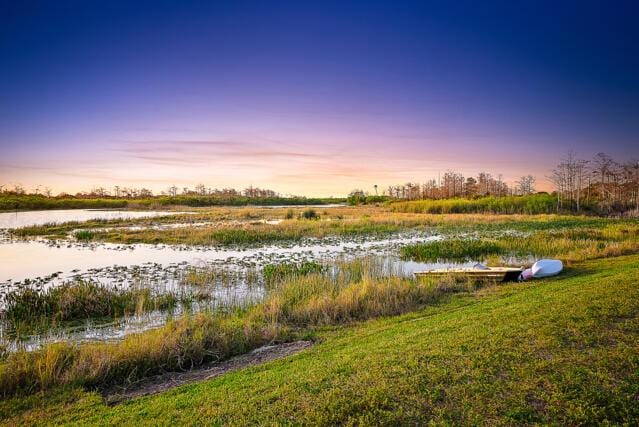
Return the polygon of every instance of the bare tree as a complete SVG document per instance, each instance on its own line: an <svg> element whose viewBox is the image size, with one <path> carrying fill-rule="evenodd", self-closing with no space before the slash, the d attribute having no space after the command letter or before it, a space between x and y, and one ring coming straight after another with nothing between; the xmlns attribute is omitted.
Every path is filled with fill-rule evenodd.
<svg viewBox="0 0 639 427"><path fill-rule="evenodd" d="M516 182L517 186L516 190L519 194L524 195L529 195L535 192L535 188L534 186L536 179L531 175L528 175L520 177L519 181Z"/></svg>

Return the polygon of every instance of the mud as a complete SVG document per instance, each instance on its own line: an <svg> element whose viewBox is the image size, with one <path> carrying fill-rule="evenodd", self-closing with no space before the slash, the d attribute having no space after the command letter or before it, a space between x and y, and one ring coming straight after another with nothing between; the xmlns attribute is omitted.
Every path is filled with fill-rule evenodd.
<svg viewBox="0 0 639 427"><path fill-rule="evenodd" d="M227 373L253 366L259 365L270 361L290 356L312 346L312 341L295 341L295 342L264 346L256 349L246 354L237 356L225 361L215 363L185 372L172 372L152 377L127 387L120 387L103 390L102 394L107 404L114 405L139 397L160 393L183 385L211 379Z"/></svg>

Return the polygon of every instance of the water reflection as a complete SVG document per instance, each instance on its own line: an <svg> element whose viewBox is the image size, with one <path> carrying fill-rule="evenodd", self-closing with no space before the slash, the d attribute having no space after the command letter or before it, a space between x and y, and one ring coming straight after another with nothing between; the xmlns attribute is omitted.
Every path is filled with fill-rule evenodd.
<svg viewBox="0 0 639 427"><path fill-rule="evenodd" d="M0 213L0 229L13 229L30 226L47 224L48 223L60 223L74 221L82 222L97 219L111 220L120 219L132 219L183 214L186 212L166 211L138 211L116 210L69 209L69 210L21 211Z"/></svg>

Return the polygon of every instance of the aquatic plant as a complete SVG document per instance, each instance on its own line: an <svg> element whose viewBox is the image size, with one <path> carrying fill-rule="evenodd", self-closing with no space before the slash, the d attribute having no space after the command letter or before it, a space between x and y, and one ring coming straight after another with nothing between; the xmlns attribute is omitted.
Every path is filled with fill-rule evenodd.
<svg viewBox="0 0 639 427"><path fill-rule="evenodd" d="M487 256L497 254L502 254L505 250L495 242L473 239L447 239L425 243L408 245L401 248L400 253L402 258L418 261L436 261L440 260L463 261L475 259L481 259Z"/></svg>
<svg viewBox="0 0 639 427"><path fill-rule="evenodd" d="M149 288L137 289L110 288L94 282L78 280L42 290L34 289L30 287L20 288L7 293L4 297L4 309L0 314L1 318L17 329L43 323L60 322L82 319L109 317L118 317L140 312L161 309L169 309L174 307L180 302L188 298L185 294L180 296L171 293L161 294L153 294Z"/></svg>
<svg viewBox="0 0 639 427"><path fill-rule="evenodd" d="M301 276L293 276L283 280L270 290L266 300L246 309L227 312L208 312L184 316L160 328L128 336L117 343L51 344L32 352L22 350L9 354L0 364L0 392L4 397L20 392L27 393L68 384L104 387L114 384L125 384L160 372L186 370L205 363L243 353L269 342L290 340L301 334L306 336L309 327L347 322L407 312L427 303L436 302L441 295L452 291L473 290L464 284L440 287L400 277L387 277L389 272L380 261L371 271L365 266L374 265L375 261L365 259L352 262L340 261L337 270L314 272Z"/></svg>
<svg viewBox="0 0 639 427"><path fill-rule="evenodd" d="M312 273L320 273L328 268L327 266L311 261L305 261L301 263L287 263L271 264L264 266L262 272L266 283L268 286L283 280L301 276L305 276Z"/></svg>
<svg viewBox="0 0 639 427"><path fill-rule="evenodd" d="M74 233L74 235L75 239L79 241L89 241L93 239L95 235L95 233L90 230L79 230Z"/></svg>

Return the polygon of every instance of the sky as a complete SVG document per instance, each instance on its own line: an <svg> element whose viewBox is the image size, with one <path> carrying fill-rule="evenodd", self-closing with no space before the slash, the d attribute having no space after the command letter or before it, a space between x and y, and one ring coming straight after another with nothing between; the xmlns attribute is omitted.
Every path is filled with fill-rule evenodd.
<svg viewBox="0 0 639 427"><path fill-rule="evenodd" d="M586 159L603 150L622 162L639 156L639 3L618 1L498 1L494 2L460 1L212 1L0 0L0 184L22 184L29 190L39 186L70 192L117 185L150 188L158 193L171 185L245 188L249 185L272 188L284 194L339 197L358 187L371 192L373 188L411 181L423 182L451 169L472 175L485 170L512 182L522 175L536 175L539 189L550 189L546 178L560 157L572 150Z"/></svg>

